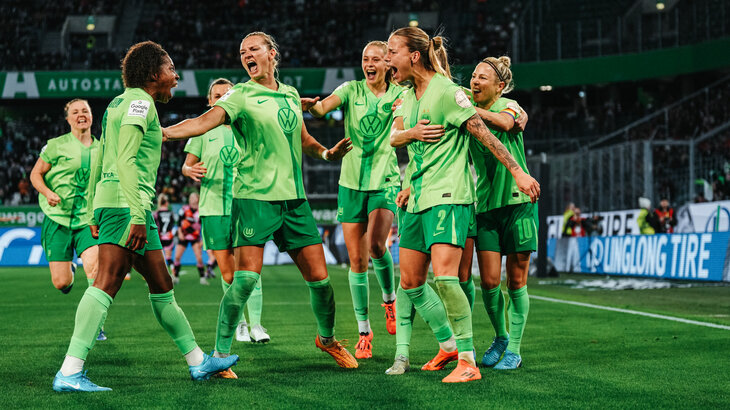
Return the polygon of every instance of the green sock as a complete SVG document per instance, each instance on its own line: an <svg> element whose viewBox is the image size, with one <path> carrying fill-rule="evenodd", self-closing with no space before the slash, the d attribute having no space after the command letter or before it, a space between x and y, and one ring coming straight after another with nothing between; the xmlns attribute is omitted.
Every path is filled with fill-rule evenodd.
<svg viewBox="0 0 730 410"><path fill-rule="evenodd" d="M249 271L236 271L232 282L221 300L219 309L218 322L216 330L216 341L215 350L220 353L228 354L230 351L233 335L241 317L242 311L249 297L260 278L260 274Z"/></svg>
<svg viewBox="0 0 730 410"><path fill-rule="evenodd" d="M417 311L431 328L439 343L449 340L453 335L446 313L443 303L437 294L427 283L419 287L411 289L403 289L408 296Z"/></svg>
<svg viewBox="0 0 730 410"><path fill-rule="evenodd" d="M392 256L389 250L387 248L384 254L380 259L372 258L372 261L375 273L383 293L388 294L392 294L394 291L394 268Z"/></svg>
<svg viewBox="0 0 730 410"><path fill-rule="evenodd" d="M504 337L508 336L505 319L505 302L501 288L499 285L492 289L486 289L482 286L482 294L484 305L493 327L494 328L496 337Z"/></svg>
<svg viewBox="0 0 730 410"><path fill-rule="evenodd" d="M318 333L320 337L327 338L334 337L335 317L335 308L334 293L328 277L324 280L312 282L307 282L310 292L310 302L318 324Z"/></svg>
<svg viewBox="0 0 730 410"><path fill-rule="evenodd" d="M472 323L471 310L466 295L459 285L458 277L454 276L436 276L435 282L453 330L454 336L456 340L457 350L460 352L471 352L474 348L473 344Z"/></svg>
<svg viewBox="0 0 730 410"><path fill-rule="evenodd" d="M395 357L402 355L409 358L409 347L411 338L413 322L415 317L416 312L415 307L402 287L398 286L396 293L396 348Z"/></svg>
<svg viewBox="0 0 730 410"><path fill-rule="evenodd" d="M521 288L516 290L507 290L511 301L508 311L510 322L510 330L509 334L510 338L507 348L510 351L519 355L520 351L521 338L524 330L529 310L529 298L526 285Z"/></svg>
<svg viewBox="0 0 730 410"><path fill-rule="evenodd" d="M192 330L184 313L177 304L174 295L174 289L162 294L149 294L149 296L154 314L160 324L170 336L181 352L184 355L198 347Z"/></svg>
<svg viewBox="0 0 730 410"><path fill-rule="evenodd" d="M250 296L246 305L248 309L249 317L250 321L250 325L260 325L261 321L262 309L263 302L262 287L261 276L259 279Z"/></svg>
<svg viewBox="0 0 730 410"><path fill-rule="evenodd" d="M471 311L473 312L473 308L475 299L475 286L473 281L471 278L464 282L459 282L460 285L467 298L469 305Z"/></svg>
<svg viewBox="0 0 730 410"><path fill-rule="evenodd" d="M94 345L97 336L104 323L109 308L113 301L112 297L100 289L93 287L87 288L78 305L75 320L74 331L68 348L67 355L86 360L88 353Z"/></svg>
<svg viewBox="0 0 730 410"><path fill-rule="evenodd" d="M231 285L232 284L227 283L221 276L221 283L223 292L225 295L225 293ZM244 313L245 309L241 309L241 315L239 319L239 323L240 321L244 321L245 323L246 319Z"/></svg>
<svg viewBox="0 0 730 410"><path fill-rule="evenodd" d="M87 277L88 287L92 287L95 280L95 278L91 278Z"/></svg>
<svg viewBox="0 0 730 410"><path fill-rule="evenodd" d="M350 268L348 275L349 283L356 319L359 321L368 321L369 291L368 272L359 273L353 272Z"/></svg>

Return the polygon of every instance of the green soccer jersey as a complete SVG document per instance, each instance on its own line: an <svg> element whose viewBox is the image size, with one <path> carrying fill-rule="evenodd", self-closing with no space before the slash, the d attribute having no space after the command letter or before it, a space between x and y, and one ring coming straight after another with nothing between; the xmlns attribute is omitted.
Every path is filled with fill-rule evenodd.
<svg viewBox="0 0 730 410"><path fill-rule="evenodd" d="M104 114L102 121L101 153L98 165L100 169L91 174L98 178L95 193L92 199L94 209L105 208L130 208L131 224L146 224L145 211L151 210L155 194L155 183L161 155L162 131L153 98L143 90L138 88L127 88L125 92L112 100ZM135 125L141 130L141 140L128 140L121 135L123 125ZM123 186L119 176L120 172L137 177L130 182L132 186Z"/></svg>
<svg viewBox="0 0 730 410"><path fill-rule="evenodd" d="M274 91L251 80L245 83L238 83L214 104L225 110L234 135L243 154L238 165L238 174L234 182L233 197L237 198L270 201L305 199L301 168L302 156L301 136L302 124L302 113L300 97L295 88L278 82L279 90Z"/></svg>
<svg viewBox="0 0 730 410"><path fill-rule="evenodd" d="M222 125L209 131L201 136L189 139L185 147L184 151L196 156L203 162L207 172L201 180L199 215L204 216L222 216L231 215L231 209L233 194L233 183L236 173L236 167L241 157L241 151L230 128Z"/></svg>
<svg viewBox="0 0 730 410"><path fill-rule="evenodd" d="M92 143L88 148L83 144L70 132L56 138L50 139L40 152L40 159L51 165L51 169L44 175L44 180L49 189L60 197L60 202L54 207L49 205L45 196L39 195L39 205L46 216L60 225L73 229L77 229L86 224L87 203L86 192L89 180L91 166L96 160L99 144L97 140L92 136Z"/></svg>
<svg viewBox="0 0 730 410"><path fill-rule="evenodd" d="M408 204L408 212L416 213L437 205L448 204L470 204L474 202L473 181L468 164L469 133L461 129L462 124L477 113L468 98L461 88L442 75L436 73L420 99L416 99L413 89L408 90L403 96L403 102L395 112L394 117L403 117L404 128L409 129L415 126L419 120L428 119L432 125L444 125L446 134L436 143L427 143L420 141L414 141L408 144L409 161L407 173L410 177L411 195Z"/></svg>
<svg viewBox="0 0 730 410"><path fill-rule="evenodd" d="M359 81L349 81L338 87L333 93L340 98L345 120L345 135L352 140L352 150L343 158L339 185L350 189L363 191L378 190L391 186L399 186L399 172L395 150L390 145L390 133L393 117L391 108L394 102L405 89L391 83L385 94L379 98L374 95L364 79Z"/></svg>
<svg viewBox="0 0 730 410"><path fill-rule="evenodd" d="M507 168L483 145L473 137L470 143L470 151L477 174L476 190L477 194L477 212L480 213L510 205L530 202L529 196L521 192L518 188L513 177ZM522 133L515 134L490 128L491 132L498 138L525 172L529 174L526 163ZM505 113L517 118L521 110L516 101L501 96L489 109L490 112Z"/></svg>

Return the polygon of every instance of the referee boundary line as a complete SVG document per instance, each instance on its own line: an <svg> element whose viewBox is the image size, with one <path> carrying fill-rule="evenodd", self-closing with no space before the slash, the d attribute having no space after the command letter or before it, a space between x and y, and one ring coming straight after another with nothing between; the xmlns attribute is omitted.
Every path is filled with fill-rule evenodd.
<svg viewBox="0 0 730 410"><path fill-rule="evenodd" d="M688 324L726 330L730 330L730 326L723 325L706 322L698 321L675 317L645 312L599 305L559 299L533 295L528 296L533 299L549 302L565 304L608 311L630 314L658 319L666 320Z"/></svg>

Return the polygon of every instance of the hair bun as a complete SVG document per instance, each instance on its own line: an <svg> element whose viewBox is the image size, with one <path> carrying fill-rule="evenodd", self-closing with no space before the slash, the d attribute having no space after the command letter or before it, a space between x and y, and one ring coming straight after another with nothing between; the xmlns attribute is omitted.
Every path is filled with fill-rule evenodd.
<svg viewBox="0 0 730 410"><path fill-rule="evenodd" d="M497 59L500 61L508 68L512 67L511 66L511 61L510 57L506 56L502 56Z"/></svg>

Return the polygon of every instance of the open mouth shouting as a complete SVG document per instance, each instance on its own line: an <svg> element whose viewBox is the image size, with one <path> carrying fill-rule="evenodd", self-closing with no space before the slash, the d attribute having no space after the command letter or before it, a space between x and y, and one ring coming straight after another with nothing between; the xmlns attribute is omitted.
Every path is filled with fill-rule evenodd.
<svg viewBox="0 0 730 410"><path fill-rule="evenodd" d="M257 63L255 61L251 60L246 63L246 66L248 70L251 77L253 77L259 73L259 67Z"/></svg>
<svg viewBox="0 0 730 410"><path fill-rule="evenodd" d="M376 79L377 75L377 71L373 68L370 68L365 71L366 77L368 81L373 81Z"/></svg>

